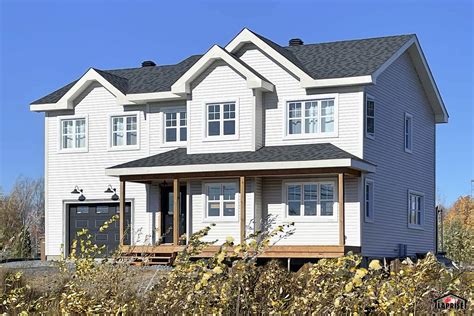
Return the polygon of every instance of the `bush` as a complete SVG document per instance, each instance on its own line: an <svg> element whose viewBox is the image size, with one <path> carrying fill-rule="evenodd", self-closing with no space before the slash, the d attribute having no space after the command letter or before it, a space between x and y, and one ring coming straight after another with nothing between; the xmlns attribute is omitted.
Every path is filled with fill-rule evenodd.
<svg viewBox="0 0 474 316"><path fill-rule="evenodd" d="M146 292L133 291L130 281L134 272L128 265L115 259L98 261L94 259L100 248L92 244L87 231L82 232L76 245L80 252L76 252L67 260L62 260L60 264L63 272L68 275L63 288L57 295L46 293L39 297L27 297L27 288L21 281L21 276L17 274L6 282L0 312L47 312L102 314L121 313L170 315L179 314L220 314L227 315L258 314L358 314L366 313L381 314L423 314L432 313L432 299L450 291L469 299L471 311L474 303L473 282L472 276L459 269L449 270L440 265L432 253L416 263L407 258L402 264L399 271L391 271L377 260L371 261L367 268L361 267L362 257L354 255L331 259L322 259L314 264L308 264L297 272L289 272L276 260L264 265L257 264L257 256L272 246L272 241L286 236L291 226L281 226L268 233L260 233L250 236L243 244L236 244L230 237L211 258L195 260L195 255L210 244L200 241L211 229L207 228L191 236L189 243L176 259L174 269L163 276L159 283Z"/></svg>

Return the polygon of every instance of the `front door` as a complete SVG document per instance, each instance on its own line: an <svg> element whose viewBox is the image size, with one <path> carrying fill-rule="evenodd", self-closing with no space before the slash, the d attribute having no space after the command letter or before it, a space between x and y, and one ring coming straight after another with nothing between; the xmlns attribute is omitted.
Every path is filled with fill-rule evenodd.
<svg viewBox="0 0 474 316"><path fill-rule="evenodd" d="M162 243L173 243L173 213L174 207L173 200L173 190L172 186L164 186L161 190L161 215L162 225L161 229L162 233ZM186 230L186 186L180 186L180 202L179 231L179 235L185 234Z"/></svg>

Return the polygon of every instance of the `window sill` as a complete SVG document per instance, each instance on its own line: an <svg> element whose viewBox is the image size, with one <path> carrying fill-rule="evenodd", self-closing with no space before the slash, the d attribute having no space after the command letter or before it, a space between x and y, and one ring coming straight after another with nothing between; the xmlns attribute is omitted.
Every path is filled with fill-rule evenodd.
<svg viewBox="0 0 474 316"><path fill-rule="evenodd" d="M228 135L224 136L208 136L203 139L203 142L212 142L229 141L235 141L239 140L239 137L235 135Z"/></svg>
<svg viewBox="0 0 474 316"><path fill-rule="evenodd" d="M411 154L414 152L412 150L404 148L406 149L403 150L407 153Z"/></svg>
<svg viewBox="0 0 474 316"><path fill-rule="evenodd" d="M368 134L367 134L364 136L368 139L375 140L376 139L375 136L372 136Z"/></svg>
<svg viewBox="0 0 474 316"><path fill-rule="evenodd" d="M336 223L338 222L337 217L329 216L325 218L321 216L315 216L314 218L310 218L306 217L307 218L301 217L286 217L285 220L286 223L293 223L291 222L298 223Z"/></svg>
<svg viewBox="0 0 474 316"><path fill-rule="evenodd" d="M409 229L420 230L424 231L425 230L423 226L422 225L418 225L408 224L408 227Z"/></svg>
<svg viewBox="0 0 474 316"><path fill-rule="evenodd" d="M122 151L136 151L140 149L139 146L118 146L114 147L109 147L108 150L109 152Z"/></svg>
<svg viewBox="0 0 474 316"><path fill-rule="evenodd" d="M366 223L374 223L375 222L373 218L371 218L365 217L364 220Z"/></svg>
<svg viewBox="0 0 474 316"><path fill-rule="evenodd" d="M284 142L286 140L299 140L316 139L335 138L339 137L338 136L338 134L334 132L333 133L317 134L293 134L284 136L283 138Z"/></svg>
<svg viewBox="0 0 474 316"><path fill-rule="evenodd" d="M218 217L214 218L207 218L203 219L203 223L210 223L208 224L215 223L238 223L239 221L237 217L232 217L228 219L226 218L221 217Z"/></svg>
<svg viewBox="0 0 474 316"><path fill-rule="evenodd" d="M82 148L80 149L60 149L58 152L58 153L63 154L81 153L86 153L88 152L88 148Z"/></svg>
<svg viewBox="0 0 474 316"><path fill-rule="evenodd" d="M187 142L164 142L161 147L166 148L172 148L181 147L185 147L187 146Z"/></svg>

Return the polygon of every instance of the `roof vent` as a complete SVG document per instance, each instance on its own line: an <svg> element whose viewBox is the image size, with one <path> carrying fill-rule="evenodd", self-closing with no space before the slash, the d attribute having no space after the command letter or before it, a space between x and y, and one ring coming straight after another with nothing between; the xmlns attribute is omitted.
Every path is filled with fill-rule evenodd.
<svg viewBox="0 0 474 316"><path fill-rule="evenodd" d="M156 66L156 63L150 60L146 60L148 61L143 61L141 65L143 66L141 67L151 67Z"/></svg>
<svg viewBox="0 0 474 316"><path fill-rule="evenodd" d="M289 40L289 46L299 46L304 44L304 42L299 38L294 38Z"/></svg>

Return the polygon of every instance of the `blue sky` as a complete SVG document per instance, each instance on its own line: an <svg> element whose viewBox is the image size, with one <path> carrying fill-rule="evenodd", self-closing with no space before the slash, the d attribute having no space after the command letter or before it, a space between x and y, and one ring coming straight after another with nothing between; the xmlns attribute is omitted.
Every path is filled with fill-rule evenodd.
<svg viewBox="0 0 474 316"><path fill-rule="evenodd" d="M8 192L19 175L38 177L43 176L44 156L43 114L29 112L28 105L32 101L79 77L91 66L101 69L136 67L144 60L151 59L160 64L175 63L192 54L204 53L213 43L224 45L245 26L281 44L286 44L289 38L298 37L309 43L408 33L417 33L450 115L450 124L437 126L437 183L439 199L447 205L461 195L470 193L470 180L474 179L473 78L473 7L471 1L363 1L191 1L187 2L169 1L165 4L161 1L42 1L0 0L1 21L0 110L0 186Z"/></svg>

